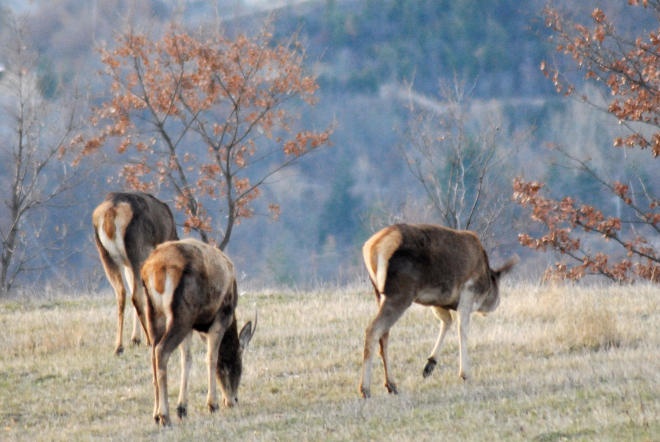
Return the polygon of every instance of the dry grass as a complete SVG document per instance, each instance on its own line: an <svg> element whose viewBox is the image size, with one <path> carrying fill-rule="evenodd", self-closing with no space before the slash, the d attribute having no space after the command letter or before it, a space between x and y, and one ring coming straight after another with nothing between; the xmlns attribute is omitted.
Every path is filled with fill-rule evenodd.
<svg viewBox="0 0 660 442"><path fill-rule="evenodd" d="M0 432L2 440L67 440L112 439L205 440L218 437L245 440L625 440L660 440L660 292L655 286L585 288L518 284L508 290L497 312L484 318L473 314L469 348L472 378L465 384L458 377L458 353L455 329L448 339L433 377L425 380L420 375L438 330L430 310L415 306L394 326L390 341L394 377L402 394L390 397L384 388L380 361L376 361L372 400L360 400L357 389L365 327L376 312L376 304L365 283L365 291L330 291L318 293L247 293L240 299L241 324L251 314L253 302L259 307L259 329L245 357L246 368L240 394L241 407L209 415L205 410L204 347L196 338L188 418L168 429L159 429L151 420L153 393L148 350L128 347L122 357L112 355L116 312L111 292L101 297L70 298L64 295L46 300L0 301ZM170 362L170 391L172 412L178 392L178 356Z"/></svg>

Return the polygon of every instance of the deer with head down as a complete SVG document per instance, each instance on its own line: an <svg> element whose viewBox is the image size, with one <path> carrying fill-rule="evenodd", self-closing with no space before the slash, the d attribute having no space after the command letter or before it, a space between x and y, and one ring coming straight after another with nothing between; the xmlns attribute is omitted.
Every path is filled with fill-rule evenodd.
<svg viewBox="0 0 660 442"><path fill-rule="evenodd" d="M178 239L174 218L168 206L151 195L141 192L110 192L105 199L94 211L92 216L95 234L95 241L108 279L115 291L118 307L117 332L115 346L115 354L121 354L124 348L122 342L124 315L126 300L126 290L122 276L122 268L131 292L131 299L135 309L132 343L139 346L140 340L140 330L139 321L146 330L145 304L142 284L140 278L140 270L141 266L157 245L165 241Z"/></svg>
<svg viewBox="0 0 660 442"><path fill-rule="evenodd" d="M218 410L216 379L220 384L224 405L231 407L238 404L238 390L242 373L242 354L255 332L257 323L256 313L254 327L250 321L238 332L235 310L238 302L238 295L233 263L223 252L198 240L190 239L167 242L158 246L142 267L141 275L147 296L147 316L148 330L152 344L152 365L155 393L154 420L164 426L170 425L167 385L167 365L171 353L180 345L182 365L181 387L178 401L177 414L180 419L187 415L188 376L192 361L190 349L193 330L199 331L207 345L208 387L207 405L210 412Z"/></svg>
<svg viewBox="0 0 660 442"><path fill-rule="evenodd" d="M459 231L435 225L419 224L396 224L383 229L372 236L363 247L364 260L379 303L379 313L367 327L360 387L360 391L364 399L370 397L373 353L377 342L380 344L380 353L384 364L385 386L390 393L397 394L397 388L390 375L387 349L390 329L406 310L414 303L432 307L435 316L442 322L439 335L423 372L425 378L430 376L436 364L437 354L452 323L451 309L457 313L460 354L459 376L464 379L468 377L467 337L470 314L475 311L484 314L494 311L499 306L499 283L502 276L510 271L518 260L517 255L510 259L501 267L495 270L490 268L488 257L477 236L470 231Z"/></svg>

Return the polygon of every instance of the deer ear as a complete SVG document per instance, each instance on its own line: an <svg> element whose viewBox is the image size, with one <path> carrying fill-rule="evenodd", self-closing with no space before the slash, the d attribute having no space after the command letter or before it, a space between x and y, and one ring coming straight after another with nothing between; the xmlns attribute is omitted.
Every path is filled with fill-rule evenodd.
<svg viewBox="0 0 660 442"><path fill-rule="evenodd" d="M246 348L251 340L256 330L257 326L258 317L256 307L255 309L255 314L254 327L252 327L252 322L248 321L241 330L239 334L239 345L242 350Z"/></svg>
<svg viewBox="0 0 660 442"><path fill-rule="evenodd" d="M518 255L516 254L508 260L499 268L495 270L493 270L493 274L498 278L510 272L513 268L519 261L520 259Z"/></svg>

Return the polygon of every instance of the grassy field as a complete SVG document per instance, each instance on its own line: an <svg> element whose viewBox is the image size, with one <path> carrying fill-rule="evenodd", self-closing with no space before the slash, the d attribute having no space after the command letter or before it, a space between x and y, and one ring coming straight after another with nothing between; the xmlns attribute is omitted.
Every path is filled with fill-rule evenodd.
<svg viewBox="0 0 660 442"><path fill-rule="evenodd" d="M392 329L390 347L394 378L402 394L389 396L383 386L381 359L376 358L371 400L363 401L357 393L365 327L377 311L372 291L343 290L308 293L243 293L239 307L239 326L251 318L254 302L259 310L259 328L244 358L245 368L238 409L222 409L212 416L205 409L206 388L203 344L195 338L188 418L162 430L152 421L153 392L148 349L128 346L123 356L113 356L116 308L111 291L92 296L43 295L0 302L0 440L137 440L146 439L169 440L353 440L660 440L660 289L653 286L583 288L520 284L506 288L499 310L486 317L472 315L469 346L472 378L466 383L459 379L456 328L452 330L433 376L425 380L420 376L439 329L430 310L414 305ZM174 417L180 370L178 351L170 363L170 407Z"/></svg>

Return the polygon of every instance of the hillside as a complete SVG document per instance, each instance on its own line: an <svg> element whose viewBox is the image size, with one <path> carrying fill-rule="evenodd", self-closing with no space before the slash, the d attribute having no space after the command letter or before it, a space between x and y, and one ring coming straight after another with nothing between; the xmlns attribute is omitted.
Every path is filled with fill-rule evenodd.
<svg viewBox="0 0 660 442"><path fill-rule="evenodd" d="M620 160L602 149L621 128L594 111L562 99L539 70L541 60L557 60L538 15L544 3L539 0L500 0L484 3L477 0L448 1L339 0L280 3L264 12L262 3L225 0L212 9L205 1L108 1L58 0L32 3L28 18L31 41L39 52L37 76L44 95L52 94L52 85L82 80L97 106L104 90L97 72L101 66L95 47L113 44L115 33L124 26L124 19L131 13L136 25L160 32L173 17L182 17L190 27L219 22L228 34L254 31L271 12L276 40L285 40L297 29L306 46L309 67L319 75L319 101L314 110L301 115L300 128L320 128L334 123L333 146L310 157L275 178L263 189L265 197L280 205L283 213L276 223L260 215L243 223L236 231L228 250L242 275L259 283L298 284L330 280L347 281L363 275L358 248L375 228L391 220L439 222L420 183L415 180L400 152L412 116L408 108L412 100L417 108L440 113L445 105L438 82L463 82L472 126L492 121L499 128L498 143L504 149L516 144L517 152L508 165L511 170L531 178L540 178L554 182L559 192L574 188L591 196L594 183L554 164L555 153L547 150L547 142L563 143L569 151L591 157L613 172ZM67 249L38 256L47 269L31 274L27 280L58 278L62 281L85 280L106 287L88 226L89 212L108 191L121 188L117 159L109 159L105 167L90 177L90 182L74 194L77 207L48 213L52 223L70 226ZM496 260L515 252L525 257L530 274L536 275L554 258L535 255L517 245L517 228L506 225L507 234L499 239ZM620 14L624 26L652 26L652 20ZM525 220L513 208L506 221L519 226ZM599 2L615 12L622 9L619 1ZM509 181L498 184L502 195L510 193ZM171 202L167 189L160 189L159 196ZM632 153L635 163L642 164L645 158ZM10 8L17 4L6 0L0 4ZM616 171L626 176L632 173L629 169ZM49 241L44 233L39 241Z"/></svg>

